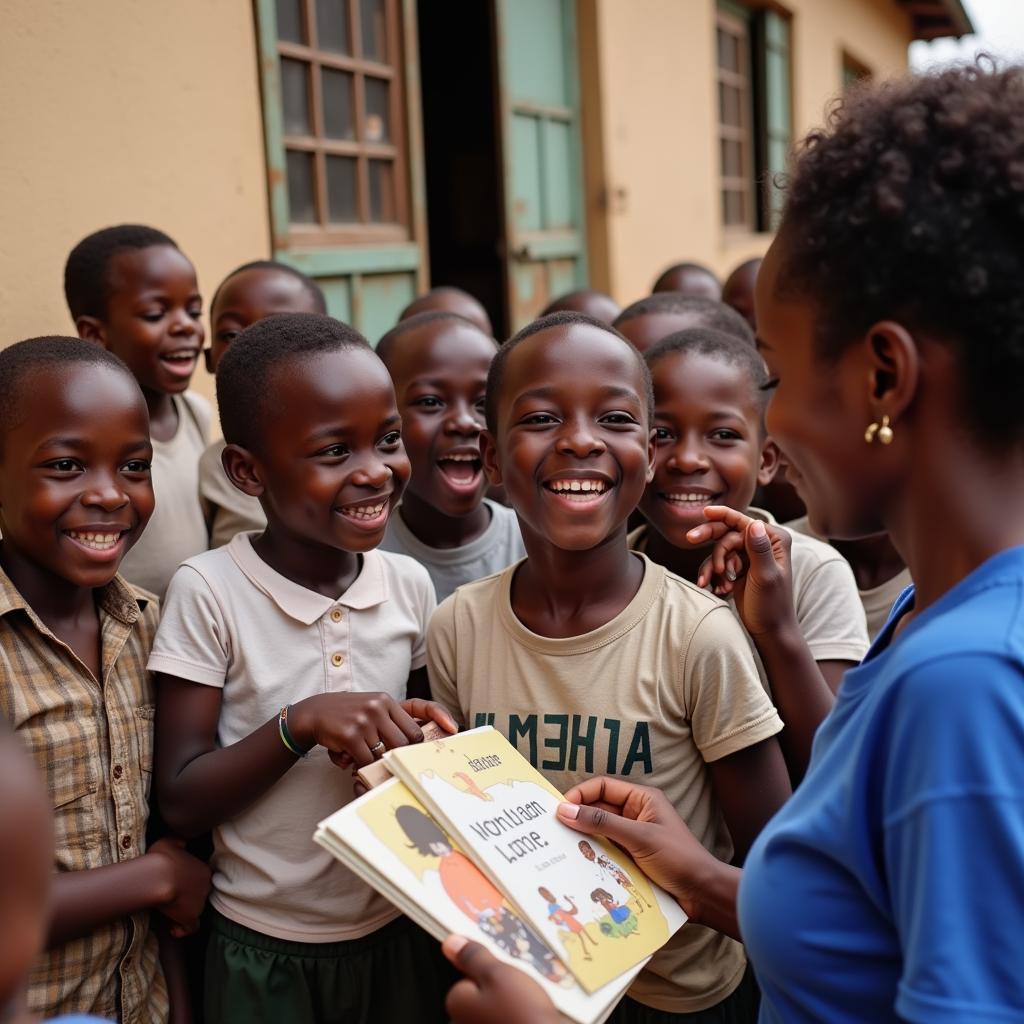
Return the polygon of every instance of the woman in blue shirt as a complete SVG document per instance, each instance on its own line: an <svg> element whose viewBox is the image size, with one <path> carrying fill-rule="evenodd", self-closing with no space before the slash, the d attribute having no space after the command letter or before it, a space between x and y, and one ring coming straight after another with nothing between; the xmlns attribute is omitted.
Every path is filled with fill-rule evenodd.
<svg viewBox="0 0 1024 1024"><path fill-rule="evenodd" d="M644 868L674 894L692 919L743 938L763 991L762 1022L1024 1022L1024 449L1024 70L970 66L853 91L823 130L812 133L797 160L780 229L756 282L759 342L774 383L766 418L819 536L855 538L888 531L916 584L901 597L863 664L846 675L833 708L816 733L807 776L753 846L743 870L717 862L690 836L660 794L616 780L593 780L571 792L561 817L584 833L602 832L630 849ZM733 528L721 550L744 548L749 569L741 596L766 619L787 560L761 525L717 512ZM520 982L476 949L450 939L449 952L475 978L452 990L456 1022L485 1021L479 1006Z"/></svg>

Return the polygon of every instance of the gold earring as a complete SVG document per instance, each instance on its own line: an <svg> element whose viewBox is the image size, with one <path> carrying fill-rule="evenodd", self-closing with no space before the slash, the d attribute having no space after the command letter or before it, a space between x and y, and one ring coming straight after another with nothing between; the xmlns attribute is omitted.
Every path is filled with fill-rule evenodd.
<svg viewBox="0 0 1024 1024"><path fill-rule="evenodd" d="M869 425L865 432L864 437L866 443L871 444L877 438L881 444L888 445L892 443L894 437L894 433L890 425L890 419L887 415L883 415L881 424L874 422Z"/></svg>

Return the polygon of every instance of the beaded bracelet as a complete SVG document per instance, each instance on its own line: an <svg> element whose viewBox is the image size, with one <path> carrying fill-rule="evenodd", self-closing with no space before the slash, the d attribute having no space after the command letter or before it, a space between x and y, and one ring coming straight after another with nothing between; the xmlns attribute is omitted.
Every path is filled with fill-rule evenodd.
<svg viewBox="0 0 1024 1024"><path fill-rule="evenodd" d="M279 732L282 742L289 751L301 758L305 758L309 754L309 749L303 749L295 740L288 729L287 718L291 705L286 705L281 708L278 717L278 722Z"/></svg>

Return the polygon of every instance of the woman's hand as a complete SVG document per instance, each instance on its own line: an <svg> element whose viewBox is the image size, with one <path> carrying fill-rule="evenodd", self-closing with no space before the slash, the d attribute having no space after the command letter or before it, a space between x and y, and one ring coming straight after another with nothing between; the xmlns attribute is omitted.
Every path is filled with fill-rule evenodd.
<svg viewBox="0 0 1024 1024"><path fill-rule="evenodd" d="M467 976L452 987L446 1001L446 1010L453 1024L557 1024L560 1017L549 997L540 986L521 971L498 960L483 945L452 934L441 946L447 958Z"/></svg>
<svg viewBox="0 0 1024 1024"><path fill-rule="evenodd" d="M701 567L697 582L699 587L716 580L715 592L721 596L732 595L743 624L754 640L796 628L796 615L793 597L790 553L792 541L789 531L724 506L709 506L703 511L709 522L688 532L687 539L694 543L714 542L712 553Z"/></svg>
<svg viewBox="0 0 1024 1024"><path fill-rule="evenodd" d="M735 934L735 889L739 872L718 860L692 835L662 791L607 777L590 779L569 790L557 810L559 820L579 832L606 837L622 847L646 874L675 898L692 922L707 924L731 935Z"/></svg>

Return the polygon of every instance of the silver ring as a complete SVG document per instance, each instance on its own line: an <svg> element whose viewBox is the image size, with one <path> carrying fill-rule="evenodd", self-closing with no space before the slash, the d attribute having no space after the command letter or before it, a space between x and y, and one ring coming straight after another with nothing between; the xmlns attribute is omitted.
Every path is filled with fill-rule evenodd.
<svg viewBox="0 0 1024 1024"><path fill-rule="evenodd" d="M386 749L385 743L381 740L380 740L369 749L376 759L380 757Z"/></svg>

